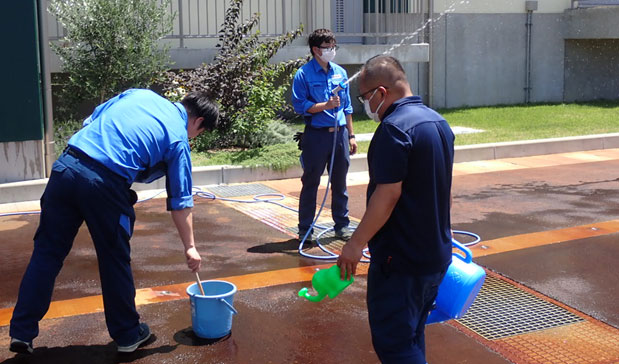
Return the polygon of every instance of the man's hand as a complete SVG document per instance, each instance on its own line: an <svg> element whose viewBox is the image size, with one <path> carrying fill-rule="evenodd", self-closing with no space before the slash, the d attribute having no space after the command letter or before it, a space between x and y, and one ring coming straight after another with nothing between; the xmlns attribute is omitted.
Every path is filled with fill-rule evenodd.
<svg viewBox="0 0 619 364"><path fill-rule="evenodd" d="M336 108L340 106L340 100L339 96L331 96L326 105L326 109L331 109Z"/></svg>
<svg viewBox="0 0 619 364"><path fill-rule="evenodd" d="M200 270L201 262L201 257L195 247L193 247L186 250L185 253L187 261L187 265L190 270L195 273L199 271Z"/></svg>
<svg viewBox="0 0 619 364"><path fill-rule="evenodd" d="M365 244L359 242L355 239L354 234L351 238L348 243L343 246L342 251L338 258L337 263L338 267L340 267L340 274L342 280L349 280L352 276L356 274L356 268L363 255L363 251Z"/></svg>
<svg viewBox="0 0 619 364"><path fill-rule="evenodd" d="M300 150L302 150L302 142L304 133L302 132L298 132L293 136L293 140L297 142L298 148Z"/></svg>
<svg viewBox="0 0 619 364"><path fill-rule="evenodd" d="M351 138L350 140L349 138L349 145L350 155L352 155L356 154L358 147L357 143L355 138Z"/></svg>
<svg viewBox="0 0 619 364"><path fill-rule="evenodd" d="M378 184L375 191L370 198L364 215L348 243L344 245L341 253L337 260L337 264L340 268L342 279L349 278L356 273L356 268L363 254L363 250L370 240L384 225L391 215L401 195L402 185L402 181L389 184Z"/></svg>

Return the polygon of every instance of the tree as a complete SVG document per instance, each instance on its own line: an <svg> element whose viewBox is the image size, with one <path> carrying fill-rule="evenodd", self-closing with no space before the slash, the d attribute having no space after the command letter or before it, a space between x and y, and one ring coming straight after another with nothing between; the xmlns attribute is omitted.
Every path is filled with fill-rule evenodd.
<svg viewBox="0 0 619 364"><path fill-rule="evenodd" d="M280 49L289 44L302 34L302 25L297 30L272 38L261 40L259 31L253 31L260 19L260 14L255 12L250 19L243 22L239 21L243 0L231 0L225 16L224 22L219 32L218 53L212 62L195 69L169 74L169 80L166 85L167 95L181 97L183 93L196 90L205 92L220 105L220 127L215 137L206 133L203 138L209 140L208 145L214 142L219 146L232 146L253 147L265 144L265 137L260 137L278 112L286 107L284 93L295 70L307 61L308 57L273 64L268 62Z"/></svg>
<svg viewBox="0 0 619 364"><path fill-rule="evenodd" d="M160 6L158 0L53 0L48 9L66 29L66 35L58 42L52 42L51 47L61 59L63 72L69 75L63 90L63 97L72 104L87 100L102 102L127 88L136 87L148 87L163 76L170 62L169 58L168 47L160 47L158 41L171 31L174 14L169 14L166 8L169 4L169 0L164 0Z"/></svg>

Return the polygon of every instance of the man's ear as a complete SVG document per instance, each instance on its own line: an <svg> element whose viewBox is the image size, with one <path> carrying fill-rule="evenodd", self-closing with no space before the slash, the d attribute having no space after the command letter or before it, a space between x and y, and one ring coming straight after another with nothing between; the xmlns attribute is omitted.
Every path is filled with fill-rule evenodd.
<svg viewBox="0 0 619 364"><path fill-rule="evenodd" d="M201 128L201 124L203 123L204 119L204 117L199 117L195 119L196 124L196 128L199 129Z"/></svg>

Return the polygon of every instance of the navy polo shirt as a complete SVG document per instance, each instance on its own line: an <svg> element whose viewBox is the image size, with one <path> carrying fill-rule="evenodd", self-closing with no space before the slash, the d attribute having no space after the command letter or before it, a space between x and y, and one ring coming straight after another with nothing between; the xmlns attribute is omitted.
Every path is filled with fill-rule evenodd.
<svg viewBox="0 0 619 364"><path fill-rule="evenodd" d="M306 111L315 104L328 101L332 95L332 91L339 85L348 80L347 72L340 66L330 61L328 72L325 72L316 59L314 58L296 71L293 81L292 90L292 103L295 111L311 121L310 126L317 128L329 127L333 127L335 122L335 118L337 118L338 126L342 126L346 125L346 121L345 114L353 114L353 109L350 100L349 87L339 91L338 95L340 98L340 106L335 109L330 109L313 114Z"/></svg>
<svg viewBox="0 0 619 364"><path fill-rule="evenodd" d="M368 202L378 184L402 183L402 194L387 222L368 243L373 263L389 263L392 268L406 273L419 274L430 274L445 270L451 262L450 192L451 188L455 137L448 124L440 114L422 104L421 97L411 96L397 101L388 108L372 139L368 153L368 160L370 180L367 192Z"/></svg>

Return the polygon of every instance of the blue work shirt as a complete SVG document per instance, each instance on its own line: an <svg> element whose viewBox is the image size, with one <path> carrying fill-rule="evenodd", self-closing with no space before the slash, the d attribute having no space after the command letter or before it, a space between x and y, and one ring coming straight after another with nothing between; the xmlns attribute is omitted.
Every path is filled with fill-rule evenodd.
<svg viewBox="0 0 619 364"><path fill-rule="evenodd" d="M84 122L84 127L73 136L68 143L71 147L78 149L105 166L113 172L125 178L129 184L136 182L150 183L166 174L167 204L168 210L178 210L193 207L191 161L187 130L187 112L181 103L173 103L149 90L137 89L130 89L98 106Z"/></svg>
<svg viewBox="0 0 619 364"><path fill-rule="evenodd" d="M378 184L388 184L402 182L402 193L388 221L370 241L369 245L372 261L391 264L393 268L405 273L418 274L429 274L441 272L450 264L452 251L450 217L450 200L455 136L445 119L433 110L422 104L420 97L412 96L395 101L385 112L371 142L368 153L368 160L370 180L367 193L368 202Z"/></svg>
<svg viewBox="0 0 619 364"><path fill-rule="evenodd" d="M313 58L298 70L294 77L292 87L292 103L296 112L304 116L307 124L313 128L333 127L335 123L335 118L337 117L338 126L342 126L346 125L346 119L345 114L352 114L353 110L350 99L349 91L349 87L339 91L340 105L337 109L330 109L317 113L309 113L307 110L317 103L327 102L332 95L331 91L335 89L340 84L348 80L347 72L340 66L330 61L328 72L325 72L316 59Z"/></svg>

